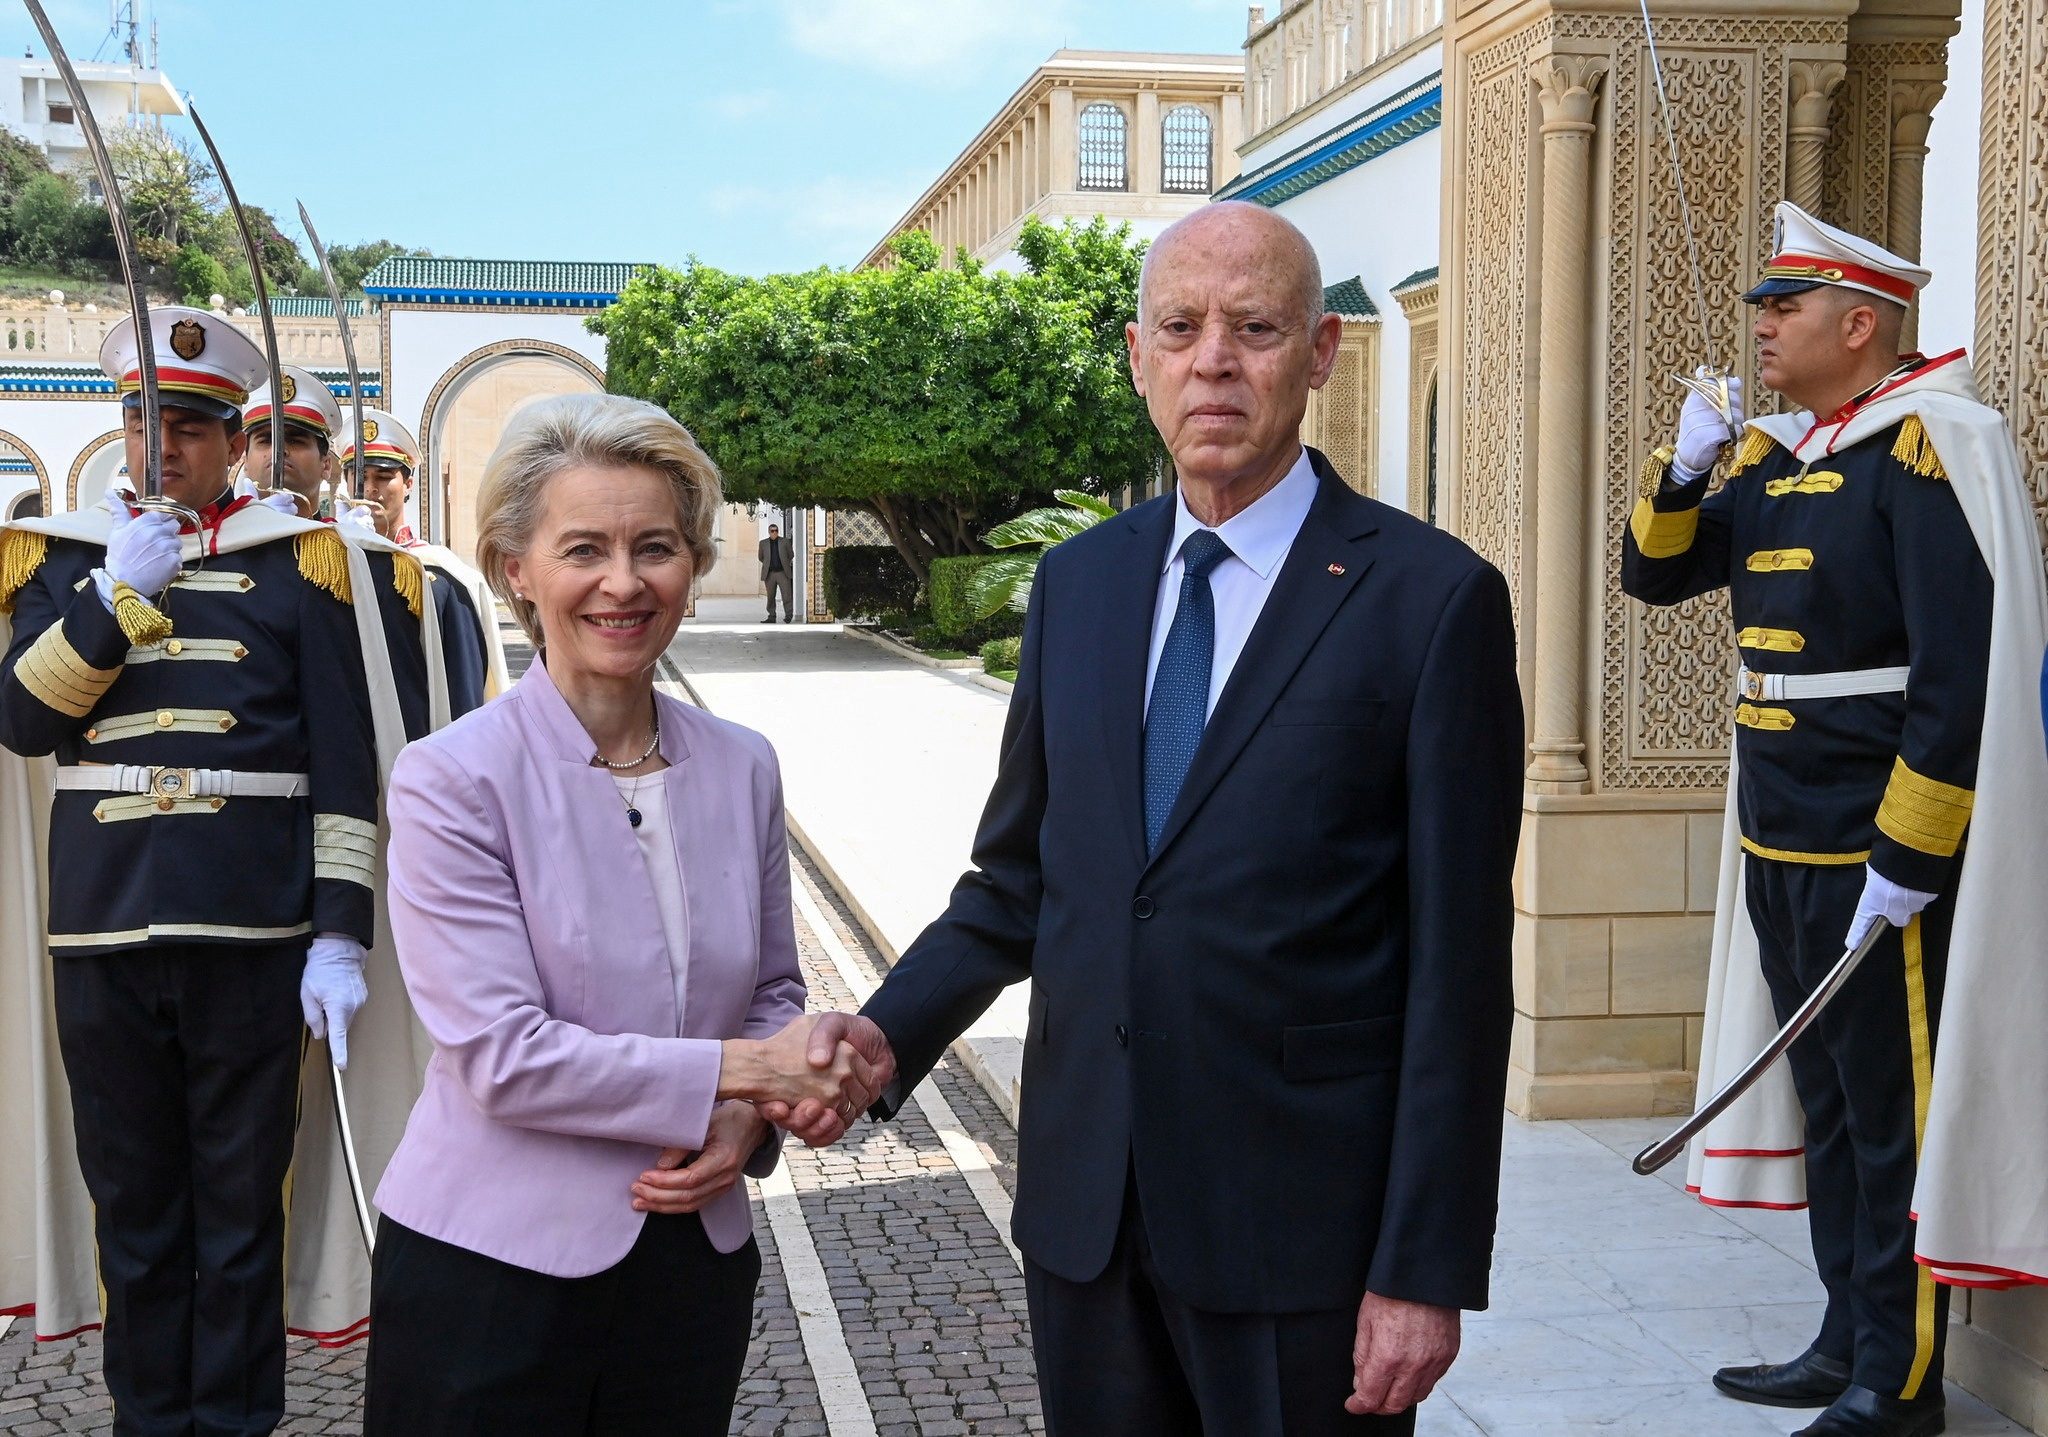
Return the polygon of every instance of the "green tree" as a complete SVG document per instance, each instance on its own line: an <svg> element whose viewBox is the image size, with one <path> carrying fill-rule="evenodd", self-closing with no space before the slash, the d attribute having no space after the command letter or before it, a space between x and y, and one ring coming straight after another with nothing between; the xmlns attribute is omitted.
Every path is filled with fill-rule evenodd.
<svg viewBox="0 0 2048 1437"><path fill-rule="evenodd" d="M338 286L344 295L361 295L362 280L385 259L401 255L426 255L431 251L407 247L384 238L355 245L339 244L330 247L328 255ZM319 282L317 266L314 266L315 292L324 294L324 283Z"/></svg>
<svg viewBox="0 0 2048 1437"><path fill-rule="evenodd" d="M219 252L219 230L207 231L218 222L221 201L216 176L204 154L190 141L148 125L122 125L109 130L108 147L140 252L152 264L169 264L195 237Z"/></svg>
<svg viewBox="0 0 2048 1437"><path fill-rule="evenodd" d="M177 288L188 304L205 307L213 294L218 293L226 296L230 286L228 273L219 260L195 244L179 250L172 268Z"/></svg>
<svg viewBox="0 0 2048 1437"><path fill-rule="evenodd" d="M1105 311L1121 285L1125 315L1135 303L1135 267L1099 244L1056 232L1037 244L1047 269L1014 276L970 264L945 269L929 236L915 231L896 240L891 268L743 278L699 265L645 274L591 325L607 337L610 388L660 403L690 427L724 471L729 496L738 501L860 510L874 515L922 583L933 558L981 552L980 532L1065 488L1098 491L1144 478L1156 462L1156 441L1127 379L1111 387Z"/></svg>
<svg viewBox="0 0 2048 1437"><path fill-rule="evenodd" d="M72 273L81 258L95 254L112 240L103 210L82 198L74 182L65 176L45 173L29 178L9 205L9 254L18 263Z"/></svg>

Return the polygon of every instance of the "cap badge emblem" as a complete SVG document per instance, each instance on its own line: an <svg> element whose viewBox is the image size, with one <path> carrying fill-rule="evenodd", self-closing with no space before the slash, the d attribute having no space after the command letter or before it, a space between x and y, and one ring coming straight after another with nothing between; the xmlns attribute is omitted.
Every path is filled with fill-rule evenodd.
<svg viewBox="0 0 2048 1437"><path fill-rule="evenodd" d="M287 374L281 377L281 394L283 403L291 403L297 398L297 385L294 376Z"/></svg>
<svg viewBox="0 0 2048 1437"><path fill-rule="evenodd" d="M170 347L177 356L188 361L195 359L203 352L206 344L206 335L203 327L197 320L178 320L171 328L169 338Z"/></svg>
<svg viewBox="0 0 2048 1437"><path fill-rule="evenodd" d="M379 430L378 422L373 419L366 419L363 424L362 429L363 438L365 443L373 442L378 438Z"/></svg>

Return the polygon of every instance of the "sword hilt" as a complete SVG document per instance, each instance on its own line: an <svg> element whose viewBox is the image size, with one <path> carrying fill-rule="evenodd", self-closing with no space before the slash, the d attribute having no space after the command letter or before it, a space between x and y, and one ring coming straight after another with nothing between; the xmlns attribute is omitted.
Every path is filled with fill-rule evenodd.
<svg viewBox="0 0 2048 1437"><path fill-rule="evenodd" d="M131 506L140 511L168 514L177 519L181 527L188 527L196 534L204 534L204 525L201 515L192 507L162 496L146 495L130 499ZM204 567L204 544L202 540L199 559L190 571L180 564L180 577L189 572L196 572ZM153 603L160 601L162 594L148 596Z"/></svg>
<svg viewBox="0 0 2048 1437"><path fill-rule="evenodd" d="M1735 420L1729 383L1733 372L1722 366L1702 363L1690 374L1674 374L1670 377L1684 389L1705 399L1714 406L1726 425L1729 433L1729 443L1733 443L1739 437L1740 427Z"/></svg>

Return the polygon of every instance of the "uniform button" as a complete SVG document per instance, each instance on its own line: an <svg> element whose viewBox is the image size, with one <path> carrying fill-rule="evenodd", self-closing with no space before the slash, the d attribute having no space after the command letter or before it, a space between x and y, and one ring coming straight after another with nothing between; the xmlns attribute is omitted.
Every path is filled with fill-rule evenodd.
<svg viewBox="0 0 2048 1437"><path fill-rule="evenodd" d="M173 657L179 656L183 651L182 641L176 638L172 638L165 644L166 652Z"/></svg>
<svg viewBox="0 0 2048 1437"><path fill-rule="evenodd" d="M1119 1024L1115 1026L1115 1037L1120 1047L1128 1047L1128 1030L1125 1025Z"/></svg>
<svg viewBox="0 0 2048 1437"><path fill-rule="evenodd" d="M1148 919L1156 912L1154 901L1147 896L1140 895L1133 901L1132 910L1134 917L1141 920Z"/></svg>
<svg viewBox="0 0 2048 1437"><path fill-rule="evenodd" d="M84 736L88 741L93 741L97 739L97 729L96 727L87 729Z"/></svg>
<svg viewBox="0 0 2048 1437"><path fill-rule="evenodd" d="M174 800L168 797L159 799L157 806L160 811L168 813L174 810Z"/></svg>
<svg viewBox="0 0 2048 1437"><path fill-rule="evenodd" d="M156 725L161 728L169 728L175 721L174 715L168 710L162 710L156 715Z"/></svg>

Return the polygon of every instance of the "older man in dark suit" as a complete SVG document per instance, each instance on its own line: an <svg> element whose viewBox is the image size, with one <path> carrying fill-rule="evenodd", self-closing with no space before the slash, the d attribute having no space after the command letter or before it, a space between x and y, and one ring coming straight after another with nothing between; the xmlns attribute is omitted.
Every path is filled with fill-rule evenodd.
<svg viewBox="0 0 2048 1437"><path fill-rule="evenodd" d="M893 1080L876 1109L883 1117L1005 985L1031 979L1016 1214L1049 1431L1057 1437L1402 1433L1459 1348L1460 1309L1486 1306L1511 1005L1511 870L1518 829L1523 733L1508 590L1501 575L1456 540L1353 490L1298 434L1309 393L1329 378L1339 342L1311 247L1289 223L1257 206L1218 203L1176 223L1151 248L1129 344L1133 376L1177 468L1178 492L1110 520L1049 552L1037 576L1000 763L967 876L862 1012L820 1021L813 1055L847 1035ZM834 1137L841 1119L813 1108L781 1116L809 1141Z"/></svg>
<svg viewBox="0 0 2048 1437"><path fill-rule="evenodd" d="M792 545L775 524L771 524L764 539L757 546L762 581L767 590L767 615L763 622L776 622L776 596L781 596L783 622L792 622L793 560Z"/></svg>

